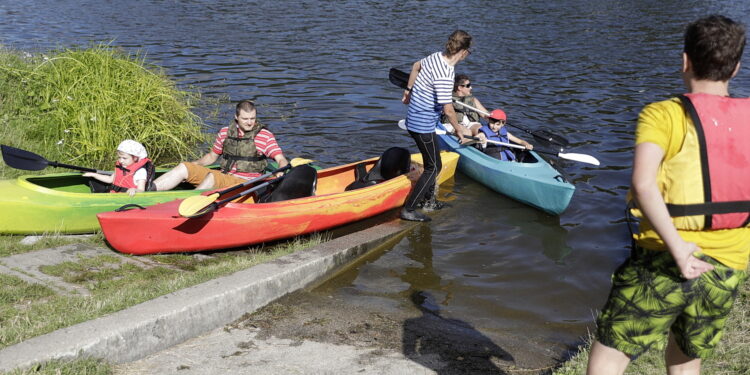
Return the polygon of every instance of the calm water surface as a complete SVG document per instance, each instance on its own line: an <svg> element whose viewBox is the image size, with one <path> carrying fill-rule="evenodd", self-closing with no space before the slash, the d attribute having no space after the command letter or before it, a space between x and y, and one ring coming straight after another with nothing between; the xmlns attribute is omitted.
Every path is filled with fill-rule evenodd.
<svg viewBox="0 0 750 375"><path fill-rule="evenodd" d="M489 335L504 333L524 335L541 347L575 345L592 325L593 311L601 306L608 291L610 273L627 254L628 239L623 217L624 198L629 181L635 120L642 105L683 91L679 73L682 28L690 20L712 13L722 13L750 25L750 1L479 1L369 1L109 0L0 0L0 44L33 52L105 41L128 50L145 52L148 60L163 67L185 87L195 86L208 97L222 98L221 120L209 125L217 128L230 118L234 100L253 97L261 106L260 116L272 127L289 157L311 157L328 166L374 156L393 145L414 148L412 140L395 126L406 110L399 100L401 91L391 86L386 79L389 67L408 69L412 62L441 48L449 32L460 27L475 36L475 51L456 71L471 75L476 94L488 108L503 107L513 122L532 129L547 127L572 140L571 152L591 153L602 161L600 168L572 162L558 164L577 188L569 209L559 217L552 217L498 195L460 174L440 193L453 201L453 209L436 214L430 226L422 226L315 291L347 296L363 303L382 300L408 305L407 296L417 289L432 296L424 303L438 307L444 316L462 320ZM731 87L734 95L750 96L750 72L747 63ZM541 355L560 355L561 349L540 351Z"/></svg>

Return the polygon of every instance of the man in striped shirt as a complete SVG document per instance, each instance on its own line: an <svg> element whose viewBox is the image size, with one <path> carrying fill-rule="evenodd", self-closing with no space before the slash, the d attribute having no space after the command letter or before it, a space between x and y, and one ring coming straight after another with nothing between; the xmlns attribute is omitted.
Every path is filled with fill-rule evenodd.
<svg viewBox="0 0 750 375"><path fill-rule="evenodd" d="M436 178L442 167L435 130L443 111L455 130L460 142L465 142L461 125L458 123L452 103L452 95L454 80L454 66L470 55L471 36L463 30L456 30L450 36L444 51L434 53L414 63L410 75L407 88L403 95L402 102L408 105L406 126L422 155L424 163L424 171L410 193L400 214L401 219L415 221L430 221L429 217L415 210L420 204L426 209L439 209L445 206L443 202L435 200L434 193Z"/></svg>
<svg viewBox="0 0 750 375"><path fill-rule="evenodd" d="M259 176L267 166L266 158L274 159L280 167L286 166L288 163L272 132L257 122L257 111L254 103L248 100L243 100L237 104L233 123L219 130L211 150L199 159L192 162L184 162L155 180L157 190L170 190L184 181L196 186L196 189L217 189L236 185ZM204 167L216 162L220 156L224 156L221 162L221 171L214 170Z"/></svg>

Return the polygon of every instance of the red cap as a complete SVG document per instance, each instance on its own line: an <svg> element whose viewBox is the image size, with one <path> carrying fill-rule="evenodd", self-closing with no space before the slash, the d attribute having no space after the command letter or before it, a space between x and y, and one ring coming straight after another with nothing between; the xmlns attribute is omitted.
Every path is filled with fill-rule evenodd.
<svg viewBox="0 0 750 375"><path fill-rule="evenodd" d="M496 109L492 111L489 117L496 120L505 120L507 119L506 115L504 111L500 109Z"/></svg>

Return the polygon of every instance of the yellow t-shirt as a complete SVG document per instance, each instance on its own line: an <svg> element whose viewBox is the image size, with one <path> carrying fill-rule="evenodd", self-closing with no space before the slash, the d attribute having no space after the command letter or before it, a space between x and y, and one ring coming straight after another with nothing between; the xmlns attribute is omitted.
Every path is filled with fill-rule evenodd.
<svg viewBox="0 0 750 375"><path fill-rule="evenodd" d="M664 159L667 160L675 156L680 150L684 141L687 127L692 122L683 109L679 99L675 98L669 100L653 103L645 107L640 114L636 131L636 145L645 142L654 143L664 150ZM739 270L746 270L750 256L750 228L744 228L701 231L695 231L677 230L681 237L686 241L696 243L706 255L713 257L723 264ZM655 250L666 250L666 247L647 219L643 218L640 225L640 233L634 235L636 242L644 248Z"/></svg>

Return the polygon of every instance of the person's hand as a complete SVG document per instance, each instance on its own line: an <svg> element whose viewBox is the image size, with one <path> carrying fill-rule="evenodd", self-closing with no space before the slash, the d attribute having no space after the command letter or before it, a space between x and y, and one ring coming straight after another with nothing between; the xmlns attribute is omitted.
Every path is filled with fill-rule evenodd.
<svg viewBox="0 0 750 375"><path fill-rule="evenodd" d="M525 146L526 149L529 150L533 150L533 145L529 143L526 143Z"/></svg>
<svg viewBox="0 0 750 375"><path fill-rule="evenodd" d="M131 197L132 197L136 194L137 190L137 188L129 188L127 191L128 195Z"/></svg>
<svg viewBox="0 0 750 375"><path fill-rule="evenodd" d="M681 276L688 280L697 278L704 273L713 270L714 266L696 257L695 254L702 250L694 243L684 241L672 250L672 255L681 273Z"/></svg>
<svg viewBox="0 0 750 375"><path fill-rule="evenodd" d="M408 105L410 101L410 91L405 89L401 100L403 104L407 104Z"/></svg>

